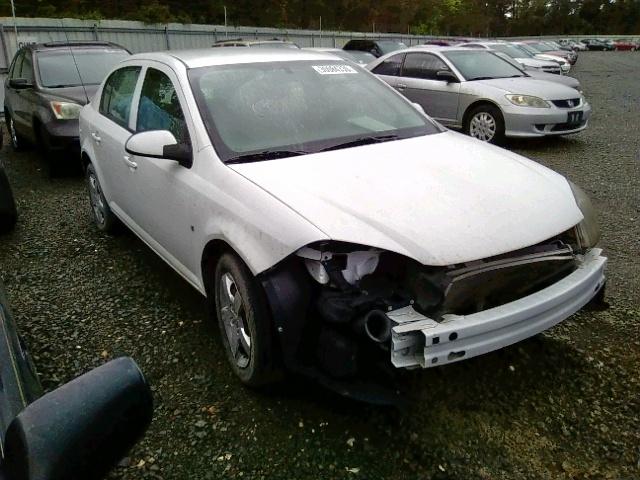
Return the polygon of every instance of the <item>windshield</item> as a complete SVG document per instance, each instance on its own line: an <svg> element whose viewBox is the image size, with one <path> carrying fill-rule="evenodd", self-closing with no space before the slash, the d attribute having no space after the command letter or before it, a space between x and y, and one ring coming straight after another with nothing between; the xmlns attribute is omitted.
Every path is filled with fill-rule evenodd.
<svg viewBox="0 0 640 480"><path fill-rule="evenodd" d="M493 50L506 54L512 58L523 58L531 57L530 53L525 52L513 45L509 44L491 44L490 47Z"/></svg>
<svg viewBox="0 0 640 480"><path fill-rule="evenodd" d="M36 52L40 79L43 87L54 88L84 85L95 85L100 84L106 75L112 68L116 64L130 56L127 51L120 49L82 49L74 48L72 54L70 48Z"/></svg>
<svg viewBox="0 0 640 480"><path fill-rule="evenodd" d="M460 72L467 81L500 78L519 77L524 76L523 72L508 63L491 52L484 50L467 50L461 51L442 52L443 54Z"/></svg>
<svg viewBox="0 0 640 480"><path fill-rule="evenodd" d="M494 52L494 54L510 64L511 65L519 70L524 72L525 68L519 63L514 59L508 55L502 52Z"/></svg>
<svg viewBox="0 0 640 480"><path fill-rule="evenodd" d="M543 43L535 43L531 44L526 44L532 47L541 52L554 51L554 48L550 46Z"/></svg>
<svg viewBox="0 0 640 480"><path fill-rule="evenodd" d="M384 54L390 53L394 51L406 48L408 47L403 42L384 40L381 41L377 41L377 45Z"/></svg>
<svg viewBox="0 0 640 480"><path fill-rule="evenodd" d="M418 136L440 132L439 128L370 73L339 61L311 61L268 62L205 67L189 70L189 79L208 132L219 156L226 162L265 160L377 142Z"/></svg>
<svg viewBox="0 0 640 480"><path fill-rule="evenodd" d="M540 51L535 48L534 48L528 44L519 44L515 46L521 49L526 52L531 54L533 56L540 53L542 52Z"/></svg>

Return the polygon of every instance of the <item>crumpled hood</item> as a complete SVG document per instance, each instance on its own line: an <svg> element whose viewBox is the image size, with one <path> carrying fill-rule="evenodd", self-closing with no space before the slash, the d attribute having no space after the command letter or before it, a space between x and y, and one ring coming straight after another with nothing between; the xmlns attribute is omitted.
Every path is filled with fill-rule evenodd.
<svg viewBox="0 0 640 480"><path fill-rule="evenodd" d="M576 225L582 218L568 183L564 177L534 162L504 150L453 132L445 132L421 137L276 160L234 165L230 167L292 208L332 239L376 247L406 255L426 265L447 265L480 259L508 252L541 242Z"/></svg>
<svg viewBox="0 0 640 480"><path fill-rule="evenodd" d="M502 78L487 80L483 80L473 81L487 85L500 89L507 93L529 95L539 97L546 100L561 100L565 99L576 98L576 94L575 90L569 87L556 83L524 77L516 78Z"/></svg>

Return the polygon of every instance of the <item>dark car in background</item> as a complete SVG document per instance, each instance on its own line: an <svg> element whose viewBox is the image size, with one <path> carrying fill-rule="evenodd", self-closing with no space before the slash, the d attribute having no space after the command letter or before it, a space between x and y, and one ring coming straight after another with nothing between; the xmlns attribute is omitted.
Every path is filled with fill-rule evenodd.
<svg viewBox="0 0 640 480"><path fill-rule="evenodd" d="M358 39L354 39L347 42L343 48L345 50L350 51L357 50L370 53L377 58L381 56L407 47L403 42L392 40L380 40Z"/></svg>
<svg viewBox="0 0 640 480"><path fill-rule="evenodd" d="M123 357L111 361L42 396L42 388L24 343L18 332L8 304L3 285L0 281L0 480L62 480L103 478L108 472L129 450L144 433L151 422L153 410L153 402L150 389L141 371L131 358Z"/></svg>
<svg viewBox="0 0 640 480"><path fill-rule="evenodd" d="M78 118L80 110L90 100L105 76L114 65L130 55L128 50L112 42L51 42L24 46L16 54L11 64L5 84L4 112L9 136L14 149L19 150L31 143L41 148L49 165L51 174L55 172L61 160L59 153L73 149L79 152L79 131Z"/></svg>
<svg viewBox="0 0 640 480"><path fill-rule="evenodd" d="M591 38L587 38L580 41L587 46L588 50L593 51L605 51L612 50L609 45L599 39Z"/></svg>

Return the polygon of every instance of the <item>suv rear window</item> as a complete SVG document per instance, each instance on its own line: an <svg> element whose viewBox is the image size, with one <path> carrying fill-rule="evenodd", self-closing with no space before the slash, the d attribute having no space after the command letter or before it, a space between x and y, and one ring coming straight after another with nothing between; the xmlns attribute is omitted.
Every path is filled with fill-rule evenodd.
<svg viewBox="0 0 640 480"><path fill-rule="evenodd" d="M100 84L108 72L112 69L114 65L129 57L129 53L123 49L85 48L58 48L50 50L44 50L36 53L40 81L43 87L50 88Z"/></svg>

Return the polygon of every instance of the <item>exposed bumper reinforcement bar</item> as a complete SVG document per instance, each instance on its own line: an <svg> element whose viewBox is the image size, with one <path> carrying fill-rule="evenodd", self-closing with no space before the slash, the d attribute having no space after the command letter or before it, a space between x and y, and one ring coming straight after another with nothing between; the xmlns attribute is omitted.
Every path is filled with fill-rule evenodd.
<svg viewBox="0 0 640 480"><path fill-rule="evenodd" d="M402 368L433 367L466 359L496 350L515 343L548 329L567 318L588 303L604 285L607 259L601 255L601 249L592 249L586 255L577 257L581 263L575 271L549 287L515 301L470 315L445 315L443 321L437 322L417 312L410 306L388 312L388 316L392 321L391 361L395 367Z"/></svg>

